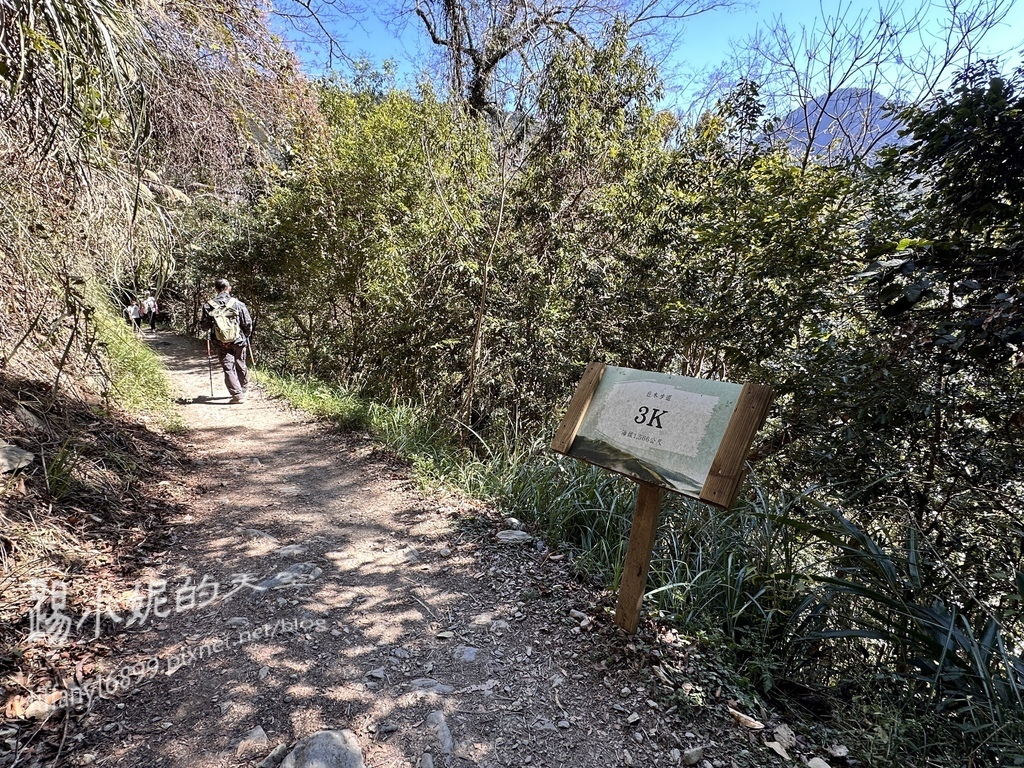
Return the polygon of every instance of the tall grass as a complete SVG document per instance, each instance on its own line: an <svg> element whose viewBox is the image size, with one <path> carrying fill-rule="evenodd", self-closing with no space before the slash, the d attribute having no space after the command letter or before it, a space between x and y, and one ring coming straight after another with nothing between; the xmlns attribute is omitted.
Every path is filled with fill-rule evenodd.
<svg viewBox="0 0 1024 768"><path fill-rule="evenodd" d="M330 421L341 429L366 429L368 425L368 415L369 403L343 387L301 377L282 375L260 370L260 384L267 393L282 398L295 407L320 418Z"/></svg>
<svg viewBox="0 0 1024 768"><path fill-rule="evenodd" d="M812 521L776 517L794 534L825 543L832 554L826 567L807 575L814 587L792 614L788 637L803 648L804 659L827 654L830 646L841 645L850 656L858 654L886 676L900 681L916 716L930 721L944 735L955 734L949 744L969 754L969 765L1024 765L1024 657L1021 653L1021 624L1019 611L999 610L997 606L977 599L958 604L940 585L954 569L939 558L913 527L907 530L901 543L852 523L841 511L821 506L824 516ZM1007 583L999 605L1024 604L1024 572L1018 571Z"/></svg>
<svg viewBox="0 0 1024 768"><path fill-rule="evenodd" d="M659 607L685 626L712 627L723 633L726 639L757 653L775 642L794 607L803 581L796 563L809 561L808 540L793 537L785 526L777 524L770 512L794 504L792 499L769 499L755 485L753 498L739 501L730 511L720 510L695 501L675 496L666 506L651 577L655 586L651 593ZM765 670L761 682L764 688L771 687L771 682Z"/></svg>
<svg viewBox="0 0 1024 768"><path fill-rule="evenodd" d="M93 304L92 322L95 330L96 341L102 352L97 358L106 379L106 399L112 405L153 418L165 429L174 430L184 428L181 418L174 406L174 392L165 368L154 351L145 344L114 310L105 298L96 298Z"/></svg>

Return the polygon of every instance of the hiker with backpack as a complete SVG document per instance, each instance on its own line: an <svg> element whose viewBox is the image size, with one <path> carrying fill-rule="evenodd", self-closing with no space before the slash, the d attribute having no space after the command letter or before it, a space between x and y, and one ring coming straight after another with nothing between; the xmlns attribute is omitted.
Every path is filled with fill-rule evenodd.
<svg viewBox="0 0 1024 768"><path fill-rule="evenodd" d="M147 296L142 302L141 308L142 318L147 321L151 332L155 332L156 328L156 317L159 311L156 300L152 291L150 291Z"/></svg>
<svg viewBox="0 0 1024 768"><path fill-rule="evenodd" d="M248 341L252 330L252 319L246 305L231 295L231 285L226 279L220 278L215 281L216 296L203 306L200 328L209 332L209 340L217 352L224 375L225 384L231 396L232 404L244 403L247 395L248 377L246 358Z"/></svg>

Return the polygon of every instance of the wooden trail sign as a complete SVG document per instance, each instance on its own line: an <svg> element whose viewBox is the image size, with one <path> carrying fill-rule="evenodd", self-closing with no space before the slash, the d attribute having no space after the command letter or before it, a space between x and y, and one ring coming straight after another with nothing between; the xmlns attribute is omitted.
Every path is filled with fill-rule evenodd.
<svg viewBox="0 0 1024 768"><path fill-rule="evenodd" d="M727 509L731 506L744 476L746 454L768 411L772 396L770 387L749 383L743 385L608 366L592 362L586 369L551 445L553 450L624 475L640 483L615 616L616 623L632 635L636 630L664 491L679 493Z"/></svg>

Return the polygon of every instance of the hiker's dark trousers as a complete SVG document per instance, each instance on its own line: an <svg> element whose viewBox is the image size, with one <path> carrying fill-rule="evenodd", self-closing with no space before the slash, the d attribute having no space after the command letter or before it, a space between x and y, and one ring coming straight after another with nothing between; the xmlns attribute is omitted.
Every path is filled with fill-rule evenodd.
<svg viewBox="0 0 1024 768"><path fill-rule="evenodd" d="M234 344L227 345L216 343L218 354L224 374L225 385L232 397L245 395L247 389L248 381L246 358L246 345Z"/></svg>

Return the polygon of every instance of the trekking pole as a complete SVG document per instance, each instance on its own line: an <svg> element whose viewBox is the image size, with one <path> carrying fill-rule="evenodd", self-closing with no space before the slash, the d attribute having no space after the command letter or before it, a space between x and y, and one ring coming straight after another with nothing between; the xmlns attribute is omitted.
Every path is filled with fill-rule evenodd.
<svg viewBox="0 0 1024 768"><path fill-rule="evenodd" d="M246 347L248 352L250 367L252 370L252 377L254 383L258 384L258 382L252 350L251 339L249 344L247 342Z"/></svg>
<svg viewBox="0 0 1024 768"><path fill-rule="evenodd" d="M210 384L211 397L214 397L213 381L212 358L209 335L207 337L207 354Z"/></svg>

